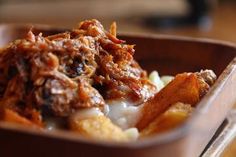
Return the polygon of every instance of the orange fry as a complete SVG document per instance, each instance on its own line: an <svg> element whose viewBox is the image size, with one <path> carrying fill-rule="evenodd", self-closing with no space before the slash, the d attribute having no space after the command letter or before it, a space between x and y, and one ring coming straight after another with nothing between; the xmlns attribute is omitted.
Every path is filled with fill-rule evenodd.
<svg viewBox="0 0 236 157"><path fill-rule="evenodd" d="M78 120L74 118L75 119L70 119L70 128L74 131L86 137L93 139L101 140L122 141L127 141L128 139L128 138L122 129L112 123L110 119L105 116L101 115L102 116L96 116L84 119Z"/></svg>
<svg viewBox="0 0 236 157"><path fill-rule="evenodd" d="M178 102L170 107L170 108L159 116L154 119L145 129L143 129L140 136L143 137L145 137L153 135L167 131L177 127L177 126L185 121L190 115L193 109L190 104L185 104Z"/></svg>
<svg viewBox="0 0 236 157"><path fill-rule="evenodd" d="M202 84L195 73L184 73L182 74L178 74L173 81L172 81L152 98L150 99L144 104L141 117L138 123L137 124L137 128L141 130L143 129L152 121L158 116L169 108L171 104L176 104L174 103L180 102L193 105L194 106L200 100L201 92L204 90L201 88L205 88L210 86L203 86Z"/></svg>

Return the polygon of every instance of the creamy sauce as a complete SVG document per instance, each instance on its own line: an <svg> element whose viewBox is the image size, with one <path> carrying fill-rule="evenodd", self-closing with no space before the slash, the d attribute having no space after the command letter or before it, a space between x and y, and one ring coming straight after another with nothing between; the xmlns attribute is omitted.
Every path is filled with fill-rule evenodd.
<svg viewBox="0 0 236 157"><path fill-rule="evenodd" d="M175 78L173 76L165 75L163 76L161 76L161 81L163 82L164 86L165 86L173 80Z"/></svg>
<svg viewBox="0 0 236 157"><path fill-rule="evenodd" d="M137 128L131 128L124 131L124 132L128 138L129 140L133 141L137 140L139 136L139 132Z"/></svg>
<svg viewBox="0 0 236 157"><path fill-rule="evenodd" d="M72 118L76 119L77 120L81 120L97 116L102 116L104 115L99 108L95 107L92 108L82 109L75 112L72 116Z"/></svg>
<svg viewBox="0 0 236 157"><path fill-rule="evenodd" d="M161 90L163 88L174 79L174 77L169 75L165 75L160 77L158 72L156 71L152 71L149 75L149 79L151 82L151 83L155 85L157 89L157 92Z"/></svg>
<svg viewBox="0 0 236 157"><path fill-rule="evenodd" d="M123 129L127 129L135 126L138 120L139 119L141 106L133 106L133 104L127 101L121 100L113 100L115 101L110 101L106 103L109 105L109 111L107 115L111 120L113 123L117 125Z"/></svg>
<svg viewBox="0 0 236 157"><path fill-rule="evenodd" d="M151 82L151 83L155 85L157 90L156 92L160 91L164 86L164 85L161 79L160 78L159 73L156 71L152 71L149 75L149 79Z"/></svg>

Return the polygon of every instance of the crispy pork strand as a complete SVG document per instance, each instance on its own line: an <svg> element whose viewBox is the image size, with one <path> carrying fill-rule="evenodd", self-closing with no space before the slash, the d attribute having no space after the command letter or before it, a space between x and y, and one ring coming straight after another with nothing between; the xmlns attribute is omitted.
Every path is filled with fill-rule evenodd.
<svg viewBox="0 0 236 157"><path fill-rule="evenodd" d="M0 119L6 122L10 122L12 123L19 124L29 127L33 127L38 129L43 127L43 125L41 121L42 120L37 118L40 116L36 115L39 113L35 112L33 116L35 116L31 119L30 120L20 115L16 112L6 108L2 108L1 110L0 108Z"/></svg>
<svg viewBox="0 0 236 157"><path fill-rule="evenodd" d="M145 128L156 118L166 111L171 105L176 103L179 102L187 104L191 104L193 107L199 102L200 98L206 94L210 87L216 79L216 76L213 71L209 70L205 70L198 73L185 73L179 74L168 84L159 92L154 95L154 97L150 98L148 101L143 104L143 108L142 108L140 120L138 122L136 126L139 130L143 130ZM212 82L210 83L208 85L208 82Z"/></svg>
<svg viewBox="0 0 236 157"><path fill-rule="evenodd" d="M110 32L105 31L101 23L96 20L87 20L80 23L79 26L70 31L46 37L41 34L35 36L30 30L26 38L14 41L0 51L0 105L9 108L25 117L25 110L35 109L45 115L53 115L66 117L77 110L84 108L96 107L103 108L105 101L103 100L122 98L131 100L137 104L145 101L155 93L155 86L149 82L145 71L141 69L137 62L133 58L134 50L134 46L125 44L125 41L121 40L116 37L116 23L112 24Z"/></svg>

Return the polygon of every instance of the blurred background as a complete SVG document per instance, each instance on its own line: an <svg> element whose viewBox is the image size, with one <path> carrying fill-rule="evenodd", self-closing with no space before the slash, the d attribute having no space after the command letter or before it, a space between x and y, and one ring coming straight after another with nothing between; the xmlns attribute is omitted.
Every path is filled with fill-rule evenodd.
<svg viewBox="0 0 236 157"><path fill-rule="evenodd" d="M204 37L236 42L236 0L137 0L133 1L125 0L50 0L0 0L0 23L28 23L47 24L62 27L73 27L80 21L85 19L96 18L100 20L105 26L107 29L112 21L116 21L118 25L118 32L133 32L144 33L167 34L180 35L198 37Z"/></svg>

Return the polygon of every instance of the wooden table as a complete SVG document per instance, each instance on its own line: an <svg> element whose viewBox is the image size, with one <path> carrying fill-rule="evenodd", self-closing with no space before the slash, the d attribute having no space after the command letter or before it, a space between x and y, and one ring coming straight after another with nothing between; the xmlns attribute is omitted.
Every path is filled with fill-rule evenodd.
<svg viewBox="0 0 236 157"><path fill-rule="evenodd" d="M181 14L181 9L184 10L184 5L180 2L183 0L174 0L165 0L166 3L162 3L157 0L149 0L148 3L141 0L131 1L123 0L113 1L105 0L95 1L97 0L87 1L83 0L77 1L70 0L66 1L57 0L56 4L52 1L44 1L41 3L34 0L38 3L29 3L25 2L19 3L4 3L0 3L0 23L35 23L48 24L56 26L74 27L76 23L82 20L90 18L97 18L108 28L113 20L117 21L118 27L118 32L127 32L163 34L180 35L195 37L201 37L217 39L229 41L236 43L236 3L228 4L230 3L222 4L218 4L212 11L210 16L212 19L212 27L201 29L199 27L195 26L182 27L171 29L148 28L140 23L143 17L154 13L159 14L164 9ZM168 8L169 1L172 1L172 6L174 5L176 9ZM60 16L57 15L60 10Z"/></svg>
<svg viewBox="0 0 236 157"><path fill-rule="evenodd" d="M216 39L228 41L236 43L236 3L232 4L225 4L217 6L211 13L210 16L212 20L212 26L209 28L202 29L197 26L189 26L170 29L153 29L138 25L137 23L129 23L125 21L121 21L121 23L118 23L119 29L119 31L126 32L131 32L129 31L136 32L162 34L176 35L187 36L196 37L200 37Z"/></svg>

